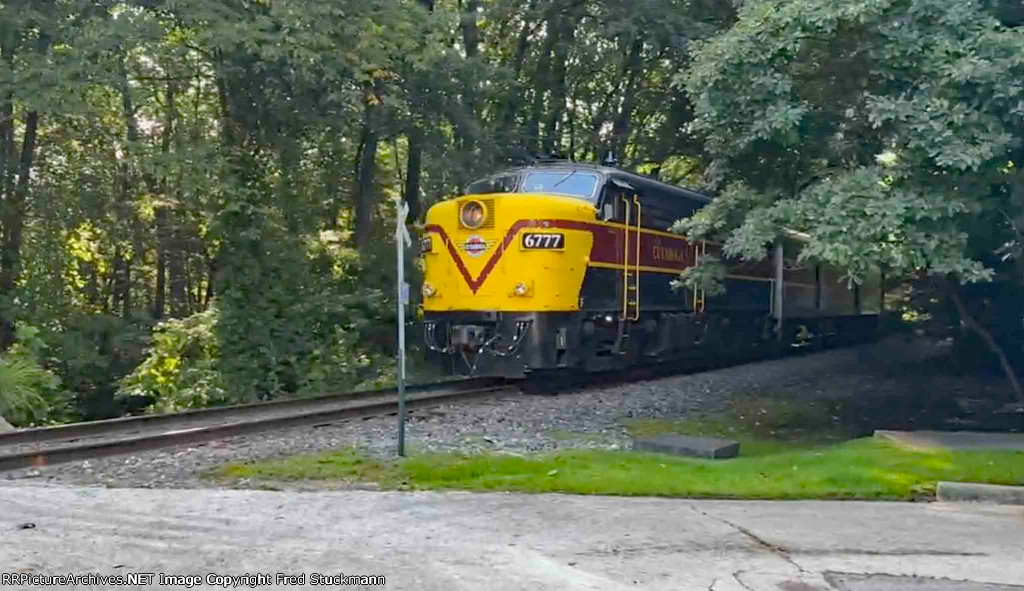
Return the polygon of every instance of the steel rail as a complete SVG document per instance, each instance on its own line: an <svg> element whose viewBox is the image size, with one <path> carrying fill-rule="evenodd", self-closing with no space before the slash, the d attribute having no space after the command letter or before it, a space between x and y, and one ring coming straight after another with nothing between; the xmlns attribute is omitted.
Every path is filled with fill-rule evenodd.
<svg viewBox="0 0 1024 591"><path fill-rule="evenodd" d="M174 413L134 416L38 428L24 429L0 433L0 449L7 446L74 440L94 436L107 436L118 433L134 432L159 426L168 427L175 425L222 419L226 417L238 418L283 412L293 412L297 409L319 406L331 406L343 401L357 400L397 393L397 388L383 389L318 396L193 410ZM441 390L475 389L507 383L499 378L475 378L412 386L406 388L410 393L427 392Z"/></svg>
<svg viewBox="0 0 1024 591"><path fill-rule="evenodd" d="M0 472L138 452L186 444L200 443L230 437L297 426L314 425L345 419L362 418L397 413L398 394L386 391L376 393L378 397L360 396L356 399L337 398L333 405L317 409L298 409L288 413L176 430L157 430L151 433L131 437L32 450L0 455ZM413 409L449 402L489 396L518 388L518 383L508 380L490 379L490 384L465 387L446 390L413 392L407 396L407 407ZM220 413L223 417L238 419L227 413Z"/></svg>

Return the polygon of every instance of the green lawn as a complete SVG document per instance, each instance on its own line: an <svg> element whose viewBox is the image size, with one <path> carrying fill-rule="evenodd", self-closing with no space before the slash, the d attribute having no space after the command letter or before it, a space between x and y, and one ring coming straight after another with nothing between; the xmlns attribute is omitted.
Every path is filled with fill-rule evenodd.
<svg viewBox="0 0 1024 591"><path fill-rule="evenodd" d="M722 461L685 459L655 454L607 451L570 451L527 458L496 454L466 456L431 454L414 456L401 461L383 462L368 460L353 450L224 467L215 476L228 479L246 478L261 481L317 480L374 481L384 488L457 489L484 491L554 492L591 494L783 499L820 498L909 499L932 495L937 480L945 480L1024 485L1024 452L928 452L907 450L882 441L866 438L818 449L791 451Z"/></svg>
<svg viewBox="0 0 1024 591"><path fill-rule="evenodd" d="M635 420L626 425L633 436L667 432L728 437L741 442L741 457L728 460L704 460L622 451L577 450L526 457L504 454L455 455L447 454L423 454L396 461L374 461L353 450L226 466L211 475L225 481L245 479L273 486L273 482L304 480L375 483L386 489L457 489L483 491L555 492L585 494L781 499L833 498L864 499L911 499L932 497L937 480L1024 485L1024 452L933 451L911 450L868 437L854 438L864 431L844 408L828 403L795 403L778 396L756 396L730 403L726 412L676 421ZM559 440L573 439L573 433L558 433Z"/></svg>

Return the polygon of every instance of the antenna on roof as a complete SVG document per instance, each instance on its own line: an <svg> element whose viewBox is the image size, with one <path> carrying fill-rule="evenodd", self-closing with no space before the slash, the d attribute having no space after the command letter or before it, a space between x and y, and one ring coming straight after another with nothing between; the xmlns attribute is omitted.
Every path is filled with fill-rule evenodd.
<svg viewBox="0 0 1024 591"><path fill-rule="evenodd" d="M619 164L619 162L614 152L614 151L609 150L606 157L604 161L604 166L615 167Z"/></svg>

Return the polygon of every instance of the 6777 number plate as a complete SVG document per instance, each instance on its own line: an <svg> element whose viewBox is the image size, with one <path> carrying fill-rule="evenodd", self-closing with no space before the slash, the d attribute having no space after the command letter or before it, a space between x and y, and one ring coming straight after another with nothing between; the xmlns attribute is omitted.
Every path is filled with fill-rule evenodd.
<svg viewBox="0 0 1024 591"><path fill-rule="evenodd" d="M564 234L558 233L524 233L522 236L522 247L525 249L560 249L564 248L565 239Z"/></svg>

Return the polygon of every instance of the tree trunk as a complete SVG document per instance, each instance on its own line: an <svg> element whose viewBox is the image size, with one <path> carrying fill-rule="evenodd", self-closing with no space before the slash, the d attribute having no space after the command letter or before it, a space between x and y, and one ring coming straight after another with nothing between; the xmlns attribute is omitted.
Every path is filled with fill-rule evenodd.
<svg viewBox="0 0 1024 591"><path fill-rule="evenodd" d="M528 19L524 15L524 21L517 40L515 53L513 59L513 70L516 79L518 79L525 61L526 52L529 46L529 40L532 27ZM538 0L531 0L526 11L528 15L536 11Z"/></svg>
<svg viewBox="0 0 1024 591"><path fill-rule="evenodd" d="M155 216L157 262L155 291L152 315L154 319L161 320L167 315L167 281L169 257L169 252L172 247L171 232L168 219L170 213L168 204L157 205ZM173 82L169 82L166 89L166 107L164 131L161 141L161 152L166 155L170 152L176 125L176 95L177 88ZM169 181L165 178L158 181L152 178L147 181L151 186L151 191L161 193L166 196L169 191ZM219 97L222 102L221 106L226 109L226 98L219 93ZM226 118L226 114L222 114L222 118Z"/></svg>
<svg viewBox="0 0 1024 591"><path fill-rule="evenodd" d="M501 111L501 123L496 135L499 146L507 150L512 142L511 132L521 99L520 95L515 92L509 92L504 99ZM518 37L514 54L512 59L513 79L518 81L524 64L529 43L532 26L528 16L536 10L538 0L530 0ZM521 149L524 146L518 145Z"/></svg>
<svg viewBox="0 0 1024 591"><path fill-rule="evenodd" d="M343 169L339 164L342 160L343 148L340 143L332 139L328 145L324 147L325 155L322 167L324 194L325 200L322 211L324 229L333 230L337 229L339 213L347 199L343 181L345 177ZM358 174L358 158L352 169Z"/></svg>
<svg viewBox="0 0 1024 591"><path fill-rule="evenodd" d="M462 35L467 58L472 59L476 58L479 54L480 36L478 22L478 10L480 6L480 0L466 0L465 5L465 11L462 16Z"/></svg>
<svg viewBox="0 0 1024 591"><path fill-rule="evenodd" d="M123 286L125 269L127 265L120 246L116 246L110 275L103 297L103 307L104 313L112 312L117 314L122 305L122 296L124 292Z"/></svg>
<svg viewBox="0 0 1024 591"><path fill-rule="evenodd" d="M121 192L117 210L122 225L128 223L132 226L133 244L137 247L141 245L140 231L137 219L130 204L135 192L135 176L131 166L133 146L138 140L139 134L136 113L131 94L125 57L122 52L119 63L120 80L119 81L122 100L122 114L125 123L126 137L129 144L120 167L121 183ZM126 319L130 317L131 311L130 283L131 269L134 260L140 257L140 251L136 247L131 257L122 258L119 248L116 261L122 262L120 272L116 264L117 281L115 285L115 314L119 302L121 316Z"/></svg>
<svg viewBox="0 0 1024 591"><path fill-rule="evenodd" d="M167 260L168 279L170 290L170 309L172 318L181 318L187 315L187 297L184 264L185 250L182 243L180 221L176 219L172 224L173 228L170 233L171 243L168 249Z"/></svg>
<svg viewBox="0 0 1024 591"><path fill-rule="evenodd" d="M12 193L5 195L2 220L3 228L3 240L0 246L0 297L7 299L13 297L20 271L21 259L22 233L27 206L28 189L36 150L39 116L36 111L27 113L21 155L19 160L17 180ZM5 350L14 343L15 333L14 321L5 313L0 331L0 349Z"/></svg>
<svg viewBox="0 0 1024 591"><path fill-rule="evenodd" d="M158 321L164 318L166 309L166 276L167 258L166 254L167 248L167 207L159 206L155 213L155 217L157 240L157 262L155 291L152 317Z"/></svg>
<svg viewBox="0 0 1024 591"><path fill-rule="evenodd" d="M622 160L623 156L622 152L630 133L630 127L632 115L635 108L636 101L637 83L640 75L643 44L643 39L639 37L633 41L627 65L628 82L625 88L622 105L613 126L610 148Z"/></svg>
<svg viewBox="0 0 1024 591"><path fill-rule="evenodd" d="M100 294L98 274L94 264L82 261L79 261L79 272L87 277L86 284L84 289L87 301L92 307L99 302Z"/></svg>
<svg viewBox="0 0 1024 591"><path fill-rule="evenodd" d="M217 269L216 262L216 256L209 258L207 262L208 274L205 296L202 303L202 310L206 310L210 304L215 295L216 279L216 273Z"/></svg>
<svg viewBox="0 0 1024 591"><path fill-rule="evenodd" d="M13 92L9 91L4 94L3 102L0 106L0 198L5 201L12 190L11 181L11 175L15 165L13 161L15 152L14 119L14 99ZM15 52L12 46L14 34L10 33L0 46L7 69L12 72L15 67Z"/></svg>
<svg viewBox="0 0 1024 591"><path fill-rule="evenodd" d="M187 257L185 261L184 270L186 297L186 315L192 315L198 306L198 297L193 280L193 275L192 271L193 267L191 257Z"/></svg>
<svg viewBox="0 0 1024 591"><path fill-rule="evenodd" d="M558 41L553 48L553 57L554 67L551 74L551 97L549 109L549 115L545 127L544 151L550 153L557 151L560 147L560 133L559 125L566 106L567 93L566 82L566 75L569 46L573 43L575 24L572 13L562 17L559 22L560 30L558 37Z"/></svg>
<svg viewBox="0 0 1024 591"><path fill-rule="evenodd" d="M420 190L420 181L422 164L423 132L418 125L413 124L409 132L408 141L407 171L404 198L409 207L409 220L417 220L421 213Z"/></svg>
<svg viewBox="0 0 1024 591"><path fill-rule="evenodd" d="M122 306L121 313L122 318L126 320L130 320L133 311L132 292L132 261L135 257L126 260L123 277L124 281L123 286L123 290L120 297Z"/></svg>
<svg viewBox="0 0 1024 591"><path fill-rule="evenodd" d="M14 127L13 96L9 92L0 106L0 195L5 200L7 195L11 193L11 186L10 177L15 149Z"/></svg>
<svg viewBox="0 0 1024 591"><path fill-rule="evenodd" d="M1001 346L988 329L970 314L963 302L956 285L949 284L948 291L952 301L957 309L961 324L966 328L975 332L982 339L997 358L1004 373L1015 395L1022 404L1024 404L1024 390L1009 359Z"/></svg>
<svg viewBox="0 0 1024 591"><path fill-rule="evenodd" d="M364 140L358 161L355 228L354 229L354 244L358 250L363 251L369 243L372 232L373 212L376 202L376 197L374 189L376 166L379 139L376 117L378 106L368 103L366 107L363 128L363 136Z"/></svg>
<svg viewBox="0 0 1024 591"><path fill-rule="evenodd" d="M455 144L465 157L471 158L470 154L474 151L478 132L478 94L475 80L467 78L462 90L461 109L457 103L453 103L449 111L449 118L454 127ZM461 17L460 27L467 60L475 60L479 55L479 48L480 38L477 9L480 5L479 0L466 0ZM457 168L462 169L473 164L470 159Z"/></svg>
<svg viewBox="0 0 1024 591"><path fill-rule="evenodd" d="M530 118L527 124L526 133L527 151L535 151L541 146L540 130L539 125L543 116L546 92L550 85L550 57L553 49L558 40L558 29L556 28L547 38L538 58L538 64L532 85L534 92ZM548 23L549 27L553 27L553 18L549 18Z"/></svg>

